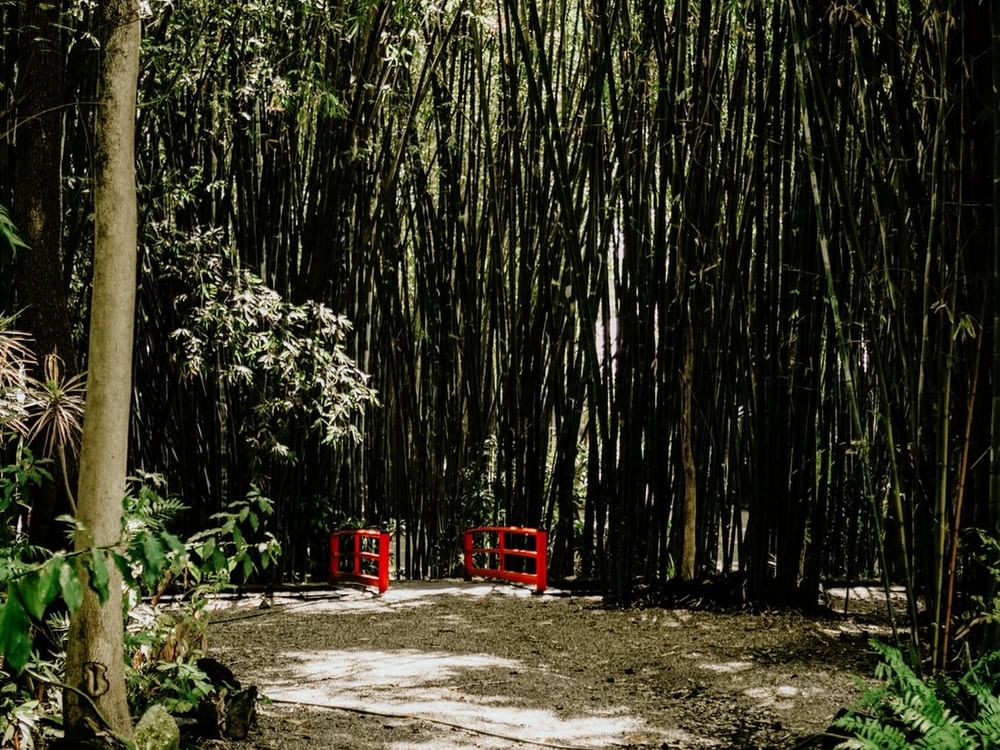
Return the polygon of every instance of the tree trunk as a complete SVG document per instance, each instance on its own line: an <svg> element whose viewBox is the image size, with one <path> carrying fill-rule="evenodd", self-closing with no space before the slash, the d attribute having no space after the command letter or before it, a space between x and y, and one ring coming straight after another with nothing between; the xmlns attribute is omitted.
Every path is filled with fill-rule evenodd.
<svg viewBox="0 0 1000 750"><path fill-rule="evenodd" d="M693 448L692 425L692 399L694 368L694 349L692 323L688 318L685 323L683 371L681 378L681 406L680 433L684 482L683 519L684 523L680 571L681 580L692 580L696 573L696 551L697 547L696 522L697 502L696 475Z"/></svg>
<svg viewBox="0 0 1000 750"><path fill-rule="evenodd" d="M100 7L98 25L102 37L96 126L95 181L95 250L90 333L88 391L81 452L77 519L81 527L75 541L76 550L116 544L120 538L122 501L125 486L136 275L137 219L134 162L134 127L140 32L137 0L106 0ZM121 579L116 567L109 565L110 581L104 603L91 587L85 587L82 607L71 617L65 681L90 697L103 717L97 720L119 735L131 736L132 726L125 694ZM92 735L87 719L95 719L91 705L69 689L64 696L66 736L72 740Z"/></svg>

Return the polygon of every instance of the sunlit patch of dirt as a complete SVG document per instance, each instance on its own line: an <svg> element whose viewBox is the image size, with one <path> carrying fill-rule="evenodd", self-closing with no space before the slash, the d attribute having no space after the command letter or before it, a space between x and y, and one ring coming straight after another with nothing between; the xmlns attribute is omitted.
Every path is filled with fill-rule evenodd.
<svg viewBox="0 0 1000 750"><path fill-rule="evenodd" d="M261 706L259 731L245 743L227 743L230 748L430 748L624 747L629 748L790 747L807 735L823 731L838 709L857 700L853 676L869 673L872 661L852 619L811 618L795 613L728 613L654 609L607 611L596 597L533 596L529 590L503 584L450 582L396 583L381 598L353 588L302 598L276 596L270 609L259 609L260 599L226 603L215 610L209 638L212 655L227 663L244 683L256 684L273 702Z"/></svg>

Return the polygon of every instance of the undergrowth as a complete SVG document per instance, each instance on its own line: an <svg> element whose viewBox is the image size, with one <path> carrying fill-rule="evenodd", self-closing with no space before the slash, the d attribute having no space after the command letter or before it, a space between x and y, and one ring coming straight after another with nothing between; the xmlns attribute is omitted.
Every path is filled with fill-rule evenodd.
<svg viewBox="0 0 1000 750"><path fill-rule="evenodd" d="M993 651L972 664L959 679L944 674L922 677L909 665L900 650L877 641L870 644L882 657L875 674L879 684L866 689L860 704L833 723L851 737L837 746L850 750L902 750L910 748L925 748L929 750L969 750L1000 747L1000 698L997 694L1000 683L1000 651Z"/></svg>
<svg viewBox="0 0 1000 750"><path fill-rule="evenodd" d="M206 650L207 608L211 596L235 579L244 578L269 565L279 552L275 539L261 527L272 503L255 490L211 518L215 525L182 541L168 532L169 520L186 506L175 499L159 495L160 477L148 474L135 483L136 489L126 500L120 555L113 560L124 576L126 617L125 654L128 695L131 712L138 717L151 703L160 703L175 715L187 714L218 690L196 663ZM0 550L0 651L5 658L0 671L0 746L30 750L61 734L61 684L68 617L62 607L76 608L81 584L63 554L28 547L19 535L15 544ZM5 484L20 479L0 474L0 498ZM169 607L161 603L165 593L172 594ZM88 565L105 565L103 558L96 557ZM38 643L44 634L50 642Z"/></svg>

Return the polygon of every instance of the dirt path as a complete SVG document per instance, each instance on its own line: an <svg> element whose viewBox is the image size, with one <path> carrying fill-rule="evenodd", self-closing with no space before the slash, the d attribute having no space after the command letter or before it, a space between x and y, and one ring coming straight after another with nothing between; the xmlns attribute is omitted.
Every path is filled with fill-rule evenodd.
<svg viewBox="0 0 1000 750"><path fill-rule="evenodd" d="M823 730L839 707L852 704L857 696L852 676L871 671L865 641L874 629L843 619L811 619L795 614L721 614L680 610L606 611L597 599L553 595L533 596L527 590L500 584L450 582L397 583L381 598L359 590L342 590L306 599L276 597L272 609L258 609L259 600L247 600L217 611L208 636L212 654L230 666L244 683L256 684L274 702L261 708L259 732L246 743L228 743L231 748L428 748L529 748L529 742L565 747L694 748L790 747L806 735ZM358 711L330 710L318 706L334 706Z"/></svg>

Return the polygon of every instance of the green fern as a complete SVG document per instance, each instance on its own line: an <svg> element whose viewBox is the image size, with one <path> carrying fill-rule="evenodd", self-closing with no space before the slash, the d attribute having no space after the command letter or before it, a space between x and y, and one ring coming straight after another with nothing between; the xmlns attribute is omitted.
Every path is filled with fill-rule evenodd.
<svg viewBox="0 0 1000 750"><path fill-rule="evenodd" d="M959 683L964 693L968 695L973 706L973 717L967 727L983 747L1000 747L1000 698L997 694L1000 683L1000 651L995 651L988 654L981 659L963 675Z"/></svg>
<svg viewBox="0 0 1000 750"><path fill-rule="evenodd" d="M132 532L140 528L147 528L156 531L162 531L166 529L169 522L182 512L188 509L187 505L174 496L165 495L165 481L160 474L138 471L136 476L128 478L133 489L126 498L124 520L128 531Z"/></svg>
<svg viewBox="0 0 1000 750"><path fill-rule="evenodd" d="M833 723L851 737L837 747L855 750L902 750L909 748L923 748L927 750L973 750L1000 746L1000 698L997 694L1000 683L1000 651L991 653L982 658L957 681L945 676L922 678L913 670L899 650L873 640L871 646L882 658L875 671L880 684L867 688L857 707Z"/></svg>
<svg viewBox="0 0 1000 750"><path fill-rule="evenodd" d="M910 747L906 737L901 730L896 727L886 724L878 718L853 714L848 714L834 722L835 726L854 736L837 746L849 750L905 750Z"/></svg>

